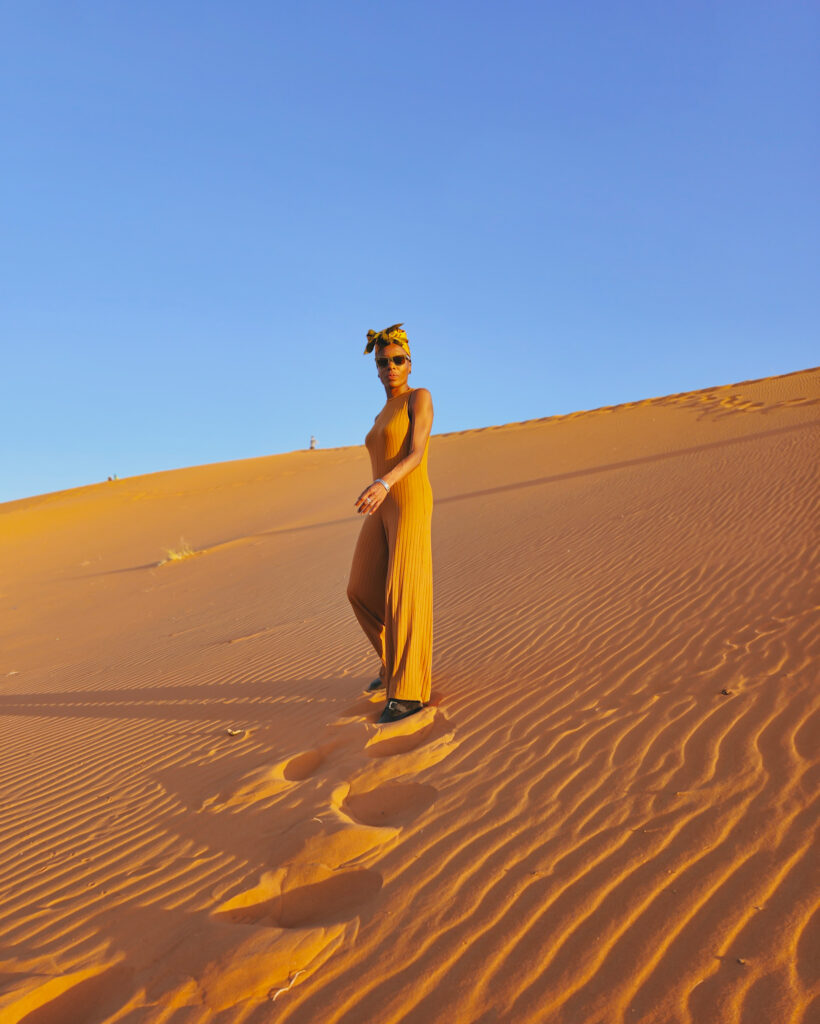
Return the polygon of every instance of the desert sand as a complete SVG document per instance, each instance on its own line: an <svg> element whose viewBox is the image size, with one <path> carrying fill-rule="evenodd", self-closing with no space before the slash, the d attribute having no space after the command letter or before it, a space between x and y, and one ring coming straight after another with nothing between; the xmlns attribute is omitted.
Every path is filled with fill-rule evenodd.
<svg viewBox="0 0 820 1024"><path fill-rule="evenodd" d="M435 645L433 702L417 716L387 727L374 724L384 698L364 692L377 666L345 598L346 577L359 524L351 504L370 476L364 447L301 452L123 479L0 505L0 707L3 713L0 824L0 1020L5 1024L263 1024L444 1024L807 1024L820 1020L818 870L810 852L817 824L820 622L820 370L432 438L429 471L434 489ZM195 552L187 559L158 564L182 537ZM363 435L379 405L362 413Z"/></svg>

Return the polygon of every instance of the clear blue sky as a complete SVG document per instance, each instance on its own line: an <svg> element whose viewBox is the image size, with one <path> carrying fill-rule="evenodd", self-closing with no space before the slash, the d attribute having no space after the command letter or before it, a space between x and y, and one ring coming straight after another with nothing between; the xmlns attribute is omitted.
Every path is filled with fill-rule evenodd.
<svg viewBox="0 0 820 1024"><path fill-rule="evenodd" d="M820 5L806 1L544 2L453 0L250 2L5 0L0 6L0 343L3 377L0 501L120 476L304 448L312 432L323 447L360 443L383 399L370 359L362 356L366 330L404 320L415 352L412 384L432 389L437 432L514 421L801 369L818 363Z"/></svg>

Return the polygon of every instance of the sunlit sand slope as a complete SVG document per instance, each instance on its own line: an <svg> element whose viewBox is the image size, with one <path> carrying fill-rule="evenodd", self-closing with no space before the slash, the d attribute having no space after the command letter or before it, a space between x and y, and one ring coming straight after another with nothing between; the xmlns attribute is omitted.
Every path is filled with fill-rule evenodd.
<svg viewBox="0 0 820 1024"><path fill-rule="evenodd" d="M0 818L0 1020L5 1024L267 1024L391 1024L544 1022L548 1024L811 1024L820 1019L818 873L810 852L817 823L818 744L820 372L810 372L432 439L436 636L433 704L394 727L374 724L381 702L364 691L376 667L345 600L346 576L358 526L351 504L370 476L363 448L305 452L122 480L0 505L0 705L4 716ZM197 553L183 561L157 564L183 537Z"/></svg>

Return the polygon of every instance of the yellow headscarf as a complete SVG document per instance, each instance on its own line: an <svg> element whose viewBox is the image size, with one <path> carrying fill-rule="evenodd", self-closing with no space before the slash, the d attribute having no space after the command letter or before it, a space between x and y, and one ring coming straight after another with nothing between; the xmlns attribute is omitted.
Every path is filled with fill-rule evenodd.
<svg viewBox="0 0 820 1024"><path fill-rule="evenodd" d="M370 329L367 333L367 344L363 354L369 354L377 344L395 344L401 347L407 352L408 358L411 358L409 343L407 335L405 331L401 329L403 325L399 323L386 328L379 332L375 332Z"/></svg>

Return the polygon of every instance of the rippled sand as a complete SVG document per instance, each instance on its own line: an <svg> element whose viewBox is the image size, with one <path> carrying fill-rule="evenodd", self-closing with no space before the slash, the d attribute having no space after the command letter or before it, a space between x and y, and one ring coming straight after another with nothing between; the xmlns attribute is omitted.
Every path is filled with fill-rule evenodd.
<svg viewBox="0 0 820 1024"><path fill-rule="evenodd" d="M245 1024L391 1024L543 1022L547 1024L809 1024L820 1019L818 872L810 851L817 824L820 624L820 374L817 370L564 416L432 438L436 643L433 704L419 715L390 727L374 724L382 701L364 691L376 668L345 599L346 576L359 522L350 507L369 475L363 448L297 453L132 478L0 505L0 704L5 732L0 757L0 1018L4 1024ZM158 566L182 536L196 554Z"/></svg>

